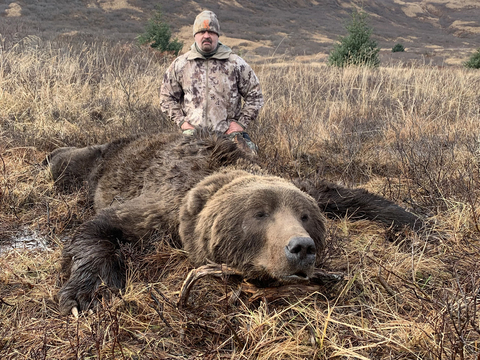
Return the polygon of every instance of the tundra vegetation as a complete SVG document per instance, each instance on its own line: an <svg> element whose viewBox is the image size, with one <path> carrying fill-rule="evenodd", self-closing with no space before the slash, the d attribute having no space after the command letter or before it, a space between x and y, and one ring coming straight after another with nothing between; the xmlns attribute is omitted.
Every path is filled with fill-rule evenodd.
<svg viewBox="0 0 480 360"><path fill-rule="evenodd" d="M396 43L393 47L391 51L394 52L404 52L405 50L404 45L400 43Z"/></svg>
<svg viewBox="0 0 480 360"><path fill-rule="evenodd" d="M339 38L339 40L331 51L328 58L328 63L334 66L343 67L355 65L358 66L369 66L374 67L379 66L380 62L379 55L380 49L375 40L372 39L373 28L368 25L368 15L364 12L360 12L354 11L350 16L350 20L346 25L347 35Z"/></svg>
<svg viewBox="0 0 480 360"><path fill-rule="evenodd" d="M476 69L480 69L480 48L470 55L469 59L464 63L464 66L467 68Z"/></svg>
<svg viewBox="0 0 480 360"><path fill-rule="evenodd" d="M3 246L23 232L33 233L49 242L48 248L0 250L0 359L29 358L33 359L110 358L302 359L347 358L370 359L469 359L479 355L480 327L479 320L480 170L480 72L459 67L438 68L422 65L343 68L302 64L257 64L254 69L262 82L266 103L250 134L260 147L260 161L270 173L316 176L351 186L361 186L402 205L427 219L426 229L416 233L407 229L398 233L375 223L338 218L327 221L327 249L323 269L346 274L343 281L313 292L293 290L277 299L270 293L239 291L234 281L204 277L192 289L186 307L175 307L181 285L191 267L183 250L171 248L166 241L146 260L126 246L123 251L127 261L127 288L89 314L81 314L79 318L59 315L57 298L61 246L77 227L94 215L85 188L68 195L55 189L47 171L40 164L48 152L59 146L82 146L107 142L127 135L151 133L174 129L160 112L158 98L162 75L171 60L135 46L69 41L45 42L32 36L13 43L0 43L0 240Z"/></svg>
<svg viewBox="0 0 480 360"><path fill-rule="evenodd" d="M183 42L176 39L172 39L172 33L169 25L164 21L160 6L158 6L147 24L143 33L137 37L138 43L142 45L148 45L152 48L162 52L169 52L178 55L183 46Z"/></svg>

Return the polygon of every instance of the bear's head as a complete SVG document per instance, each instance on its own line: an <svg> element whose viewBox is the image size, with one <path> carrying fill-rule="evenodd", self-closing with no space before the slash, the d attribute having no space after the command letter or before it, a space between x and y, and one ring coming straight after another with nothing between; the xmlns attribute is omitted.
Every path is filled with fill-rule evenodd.
<svg viewBox="0 0 480 360"><path fill-rule="evenodd" d="M324 218L316 202L308 195L287 181L278 177L255 175L242 171L230 171L226 170L207 177L200 182L186 195L180 210L180 237L193 265L198 266L211 262L219 264L225 264L238 270L247 278L265 284L276 282L284 284L308 280L325 247L325 231Z"/></svg>

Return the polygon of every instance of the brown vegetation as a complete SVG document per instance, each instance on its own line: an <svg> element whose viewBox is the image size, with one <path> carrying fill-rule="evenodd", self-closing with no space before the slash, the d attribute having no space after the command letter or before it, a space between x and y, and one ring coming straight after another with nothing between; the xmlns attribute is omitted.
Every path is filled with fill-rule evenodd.
<svg viewBox="0 0 480 360"><path fill-rule="evenodd" d="M321 291L297 292L280 299L252 298L233 281L204 277L194 285L185 308L176 308L182 283L190 269L185 252L162 244L148 259L141 259L128 247L123 250L129 260L126 290L91 314L82 315L79 319L59 316L57 303L59 254L62 245L76 227L92 215L85 190L68 195L55 191L48 173L39 164L47 153L59 146L98 144L126 135L150 133L172 128L159 111L158 94L163 72L170 59L160 59L136 47L64 42L45 42L32 36L2 51L0 55L0 242L5 243L26 229L48 240L49 250L12 250L0 252L0 359L131 358L283 359L325 358L458 359L478 357L480 336L478 311L480 223L480 183L479 170L480 73L473 71L427 67L381 67L377 69L316 67L308 65L262 65L255 68L263 86L266 103L259 120L249 131L260 147L261 162L272 173L309 174L352 185L362 185L428 218L429 226L424 233L396 233L367 221L351 222L347 218L328 221L326 270L345 273L345 280L334 286L323 286Z"/></svg>
<svg viewBox="0 0 480 360"><path fill-rule="evenodd" d="M347 0L327 1L305 0L262 0L248 1L226 0L219 1L205 0L180 1L162 0L103 0L73 1L69 0L39 1L12 0L0 2L0 41L16 41L27 35L36 35L43 38L56 39L63 38L92 39L100 36L112 40L133 42L144 30L145 25L159 4L175 36L184 42L184 52L193 44L192 26L195 16L204 9L212 10L217 14L221 24L221 41L252 61L262 63L267 56L271 62L286 56L295 61L310 63L314 61L323 63L339 37L346 35L345 25L353 9L361 9L369 15L369 22L374 29L373 37L379 44L382 62L396 61L433 63L437 65L461 65L480 45L480 3L476 0L413 0L409 1L389 0ZM399 41L408 51L393 54L390 49Z"/></svg>

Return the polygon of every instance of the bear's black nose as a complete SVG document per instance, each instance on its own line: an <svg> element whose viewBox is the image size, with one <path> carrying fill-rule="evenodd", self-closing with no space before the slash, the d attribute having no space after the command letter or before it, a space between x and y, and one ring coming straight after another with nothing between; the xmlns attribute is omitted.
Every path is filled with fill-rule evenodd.
<svg viewBox="0 0 480 360"><path fill-rule="evenodd" d="M315 244L312 238L308 237L296 237L291 239L287 246L285 247L285 251L287 259L294 267L300 270L305 270L314 265L316 253L316 249Z"/></svg>

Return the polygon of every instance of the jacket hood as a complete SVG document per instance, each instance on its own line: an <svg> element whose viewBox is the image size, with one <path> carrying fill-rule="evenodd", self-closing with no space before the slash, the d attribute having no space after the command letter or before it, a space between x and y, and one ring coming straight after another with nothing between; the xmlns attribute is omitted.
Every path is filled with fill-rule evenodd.
<svg viewBox="0 0 480 360"><path fill-rule="evenodd" d="M215 54L209 58L214 59L223 60L228 59L232 51L228 46L224 45L220 42L217 50ZM187 60L202 59L206 59L203 55L199 53L195 46L195 43L193 43L190 49L190 51L188 55Z"/></svg>

